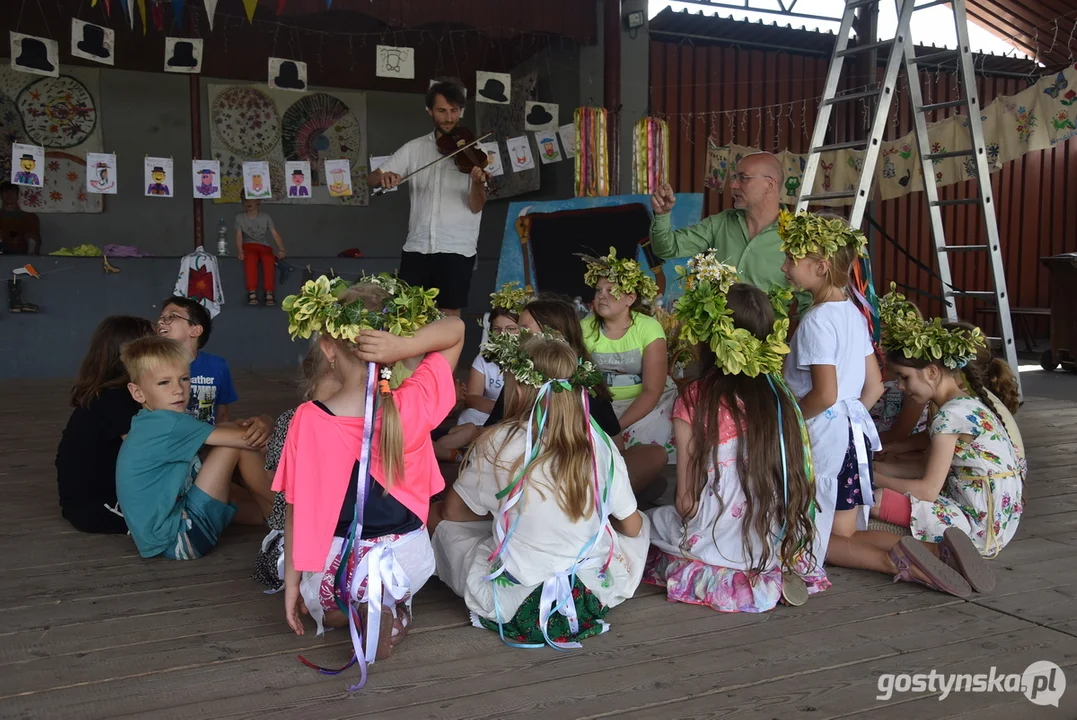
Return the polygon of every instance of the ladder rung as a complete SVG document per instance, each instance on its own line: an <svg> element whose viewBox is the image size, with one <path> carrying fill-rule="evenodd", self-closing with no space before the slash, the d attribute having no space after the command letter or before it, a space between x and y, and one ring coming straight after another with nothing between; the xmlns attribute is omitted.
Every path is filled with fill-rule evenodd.
<svg viewBox="0 0 1077 720"><path fill-rule="evenodd" d="M878 96L881 92L881 88L877 88L871 90L842 94L826 100L824 104L828 105L832 105L862 98Z"/></svg>
<svg viewBox="0 0 1077 720"><path fill-rule="evenodd" d="M991 291L975 291L951 290L944 293L949 297L966 297L975 298L994 299L996 296L995 292Z"/></svg>
<svg viewBox="0 0 1077 720"><path fill-rule="evenodd" d="M948 49L940 52L932 53L913 57L911 61L920 64L928 64L941 59L955 59L959 51L957 50Z"/></svg>
<svg viewBox="0 0 1077 720"><path fill-rule="evenodd" d="M942 200L931 203L935 206L941 207L945 206L964 205L979 204L981 198L975 197L977 198L968 198L958 199Z"/></svg>
<svg viewBox="0 0 1077 720"><path fill-rule="evenodd" d="M973 251L982 251L988 249L988 245L984 244L983 245L977 244L971 244L967 245L947 245L940 248L944 251L950 252Z"/></svg>
<svg viewBox="0 0 1077 720"><path fill-rule="evenodd" d="M936 153L930 153L923 156L925 160L931 160L967 156L972 156L976 153L971 149L966 149L964 150L952 151Z"/></svg>
<svg viewBox="0 0 1077 720"><path fill-rule="evenodd" d="M914 6L914 12L940 5L951 4L953 0L931 0L933 1L918 5Z"/></svg>
<svg viewBox="0 0 1077 720"><path fill-rule="evenodd" d="M867 140L857 140L820 146L810 151L817 153L847 149L865 149L870 141Z"/></svg>
<svg viewBox="0 0 1077 720"><path fill-rule="evenodd" d="M992 346L1004 346L1003 338L999 337L991 336L986 336L985 340L989 347Z"/></svg>
<svg viewBox="0 0 1077 720"><path fill-rule="evenodd" d="M837 53L837 57L845 57L886 47L890 47L894 41L893 39L886 40L850 47Z"/></svg>
<svg viewBox="0 0 1077 720"><path fill-rule="evenodd" d="M967 105L967 98L959 98L959 99L943 102L923 105L920 110L923 112L928 112L937 110L963 106Z"/></svg>
<svg viewBox="0 0 1077 720"><path fill-rule="evenodd" d="M855 197L857 193L855 190L843 190L841 191L832 191L807 195L800 198L801 201L810 201L827 200L851 198Z"/></svg>
<svg viewBox="0 0 1077 720"><path fill-rule="evenodd" d="M874 4L879 0L846 0L846 9L853 9L867 5Z"/></svg>

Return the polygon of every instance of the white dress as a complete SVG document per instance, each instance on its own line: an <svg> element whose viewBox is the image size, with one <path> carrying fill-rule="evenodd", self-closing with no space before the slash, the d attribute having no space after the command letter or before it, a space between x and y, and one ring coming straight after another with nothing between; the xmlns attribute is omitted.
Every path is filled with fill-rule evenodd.
<svg viewBox="0 0 1077 720"><path fill-rule="evenodd" d="M663 506L647 511L652 523L651 538L652 545L644 575L644 582L664 586L669 600L704 605L721 612L766 612L778 603L782 590L782 570L778 547L773 547L766 570L753 577L749 572L760 560L765 539L755 536L750 537L751 548L745 549L742 534L747 504L737 469L738 430L729 411L723 406L719 411L718 434L718 475L712 465L708 470L708 482L701 494L696 514L685 524L675 506ZM821 568L814 567L809 552L793 571L802 577L810 594L826 590L830 584ZM673 417L691 423L691 412L685 408L684 398L694 398L695 384L687 388L675 408ZM774 527L771 536L776 538L781 528Z"/></svg>
<svg viewBox="0 0 1077 720"><path fill-rule="evenodd" d="M868 411L859 400L865 381L865 358L874 354L866 319L850 300L813 305L805 314L790 342L790 352L786 359L783 373L788 386L799 401L812 390L810 370L812 365L835 365L838 387L836 404L807 421L812 448L817 500L815 556L820 564L826 557L838 495L838 479L849 447L851 426L859 467L861 504L857 524L858 529L867 529L869 508L874 504L871 482L869 449L876 451L881 449L877 431Z"/></svg>
<svg viewBox="0 0 1077 720"><path fill-rule="evenodd" d="M511 521L518 519L504 561L505 573L495 581L484 579L500 567L498 562L488 560L498 547L496 531L497 513L502 501L495 494L510 484L512 466L525 452L525 431L516 431L503 449L502 444L514 429L504 426L495 431L485 452L476 450L470 463L462 469L453 489L475 514L493 514L495 519L476 522L441 521L434 534L433 543L438 577L464 599L474 618L509 621L522 603L537 587L555 594L559 580L563 580L583 550L604 525L596 513L574 522L559 508L548 466L538 466L529 474L523 500L508 512ZM614 607L633 595L640 582L650 539L649 523L645 520L639 536L629 538L614 531L600 533L596 542L582 557L577 568L577 578L606 606ZM614 478L609 493L609 515L624 520L638 508L621 455L601 442L597 449L599 475L604 481L610 461L614 464ZM604 578L599 574L612 549L612 559ZM487 455L502 450L496 460Z"/></svg>
<svg viewBox="0 0 1077 720"><path fill-rule="evenodd" d="M471 367L483 375L484 379L483 398L495 401L500 397L504 383L503 374L496 364L485 360L481 354L476 356ZM489 413L483 412L475 408L466 408L459 417L457 425L469 423L482 427L489 417Z"/></svg>

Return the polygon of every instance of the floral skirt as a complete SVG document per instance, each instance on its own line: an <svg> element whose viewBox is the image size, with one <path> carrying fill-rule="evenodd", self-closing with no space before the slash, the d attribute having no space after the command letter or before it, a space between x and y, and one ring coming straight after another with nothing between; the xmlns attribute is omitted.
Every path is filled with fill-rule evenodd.
<svg viewBox="0 0 1077 720"><path fill-rule="evenodd" d="M676 450L673 439L672 412L677 396L677 387L670 382L652 411L628 427L622 429L622 437L626 447L643 444L660 445L666 450L669 464L676 464ZM618 418L632 405L634 399L614 400L612 404Z"/></svg>
<svg viewBox="0 0 1077 720"><path fill-rule="evenodd" d="M572 591L578 622L578 632L571 632L568 618L560 613L554 613L549 617L547 632L553 642L573 642L601 634L609 627L603 620L610 608L602 604L594 594L576 577ZM504 622L501 627L506 640L532 644L545 644L540 624L540 599L544 588L540 587L529 594L520 605L513 617ZM499 632L498 621L483 618L471 613L473 626Z"/></svg>

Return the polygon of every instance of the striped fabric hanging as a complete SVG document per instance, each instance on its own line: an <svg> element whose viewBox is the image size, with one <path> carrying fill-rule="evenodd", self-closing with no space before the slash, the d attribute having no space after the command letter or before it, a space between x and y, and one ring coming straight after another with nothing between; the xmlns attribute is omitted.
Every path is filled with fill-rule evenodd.
<svg viewBox="0 0 1077 720"><path fill-rule="evenodd" d="M661 184L669 180L669 130L666 121L652 117L646 117L637 122L634 129L633 144L633 159L632 192L636 194L650 194L655 192Z"/></svg>
<svg viewBox="0 0 1077 720"><path fill-rule="evenodd" d="M609 164L607 140L607 110L601 107L581 107L576 109L574 116L575 123L577 152L575 158L575 193L577 197L609 196Z"/></svg>

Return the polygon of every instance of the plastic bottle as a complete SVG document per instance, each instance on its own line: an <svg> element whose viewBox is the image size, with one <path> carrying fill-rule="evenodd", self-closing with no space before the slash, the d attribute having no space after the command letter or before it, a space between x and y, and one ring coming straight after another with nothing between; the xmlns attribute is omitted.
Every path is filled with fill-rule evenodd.
<svg viewBox="0 0 1077 720"><path fill-rule="evenodd" d="M227 256L228 252L227 233L228 235L227 225L225 219L221 217L218 227L218 233L217 252L218 256Z"/></svg>

